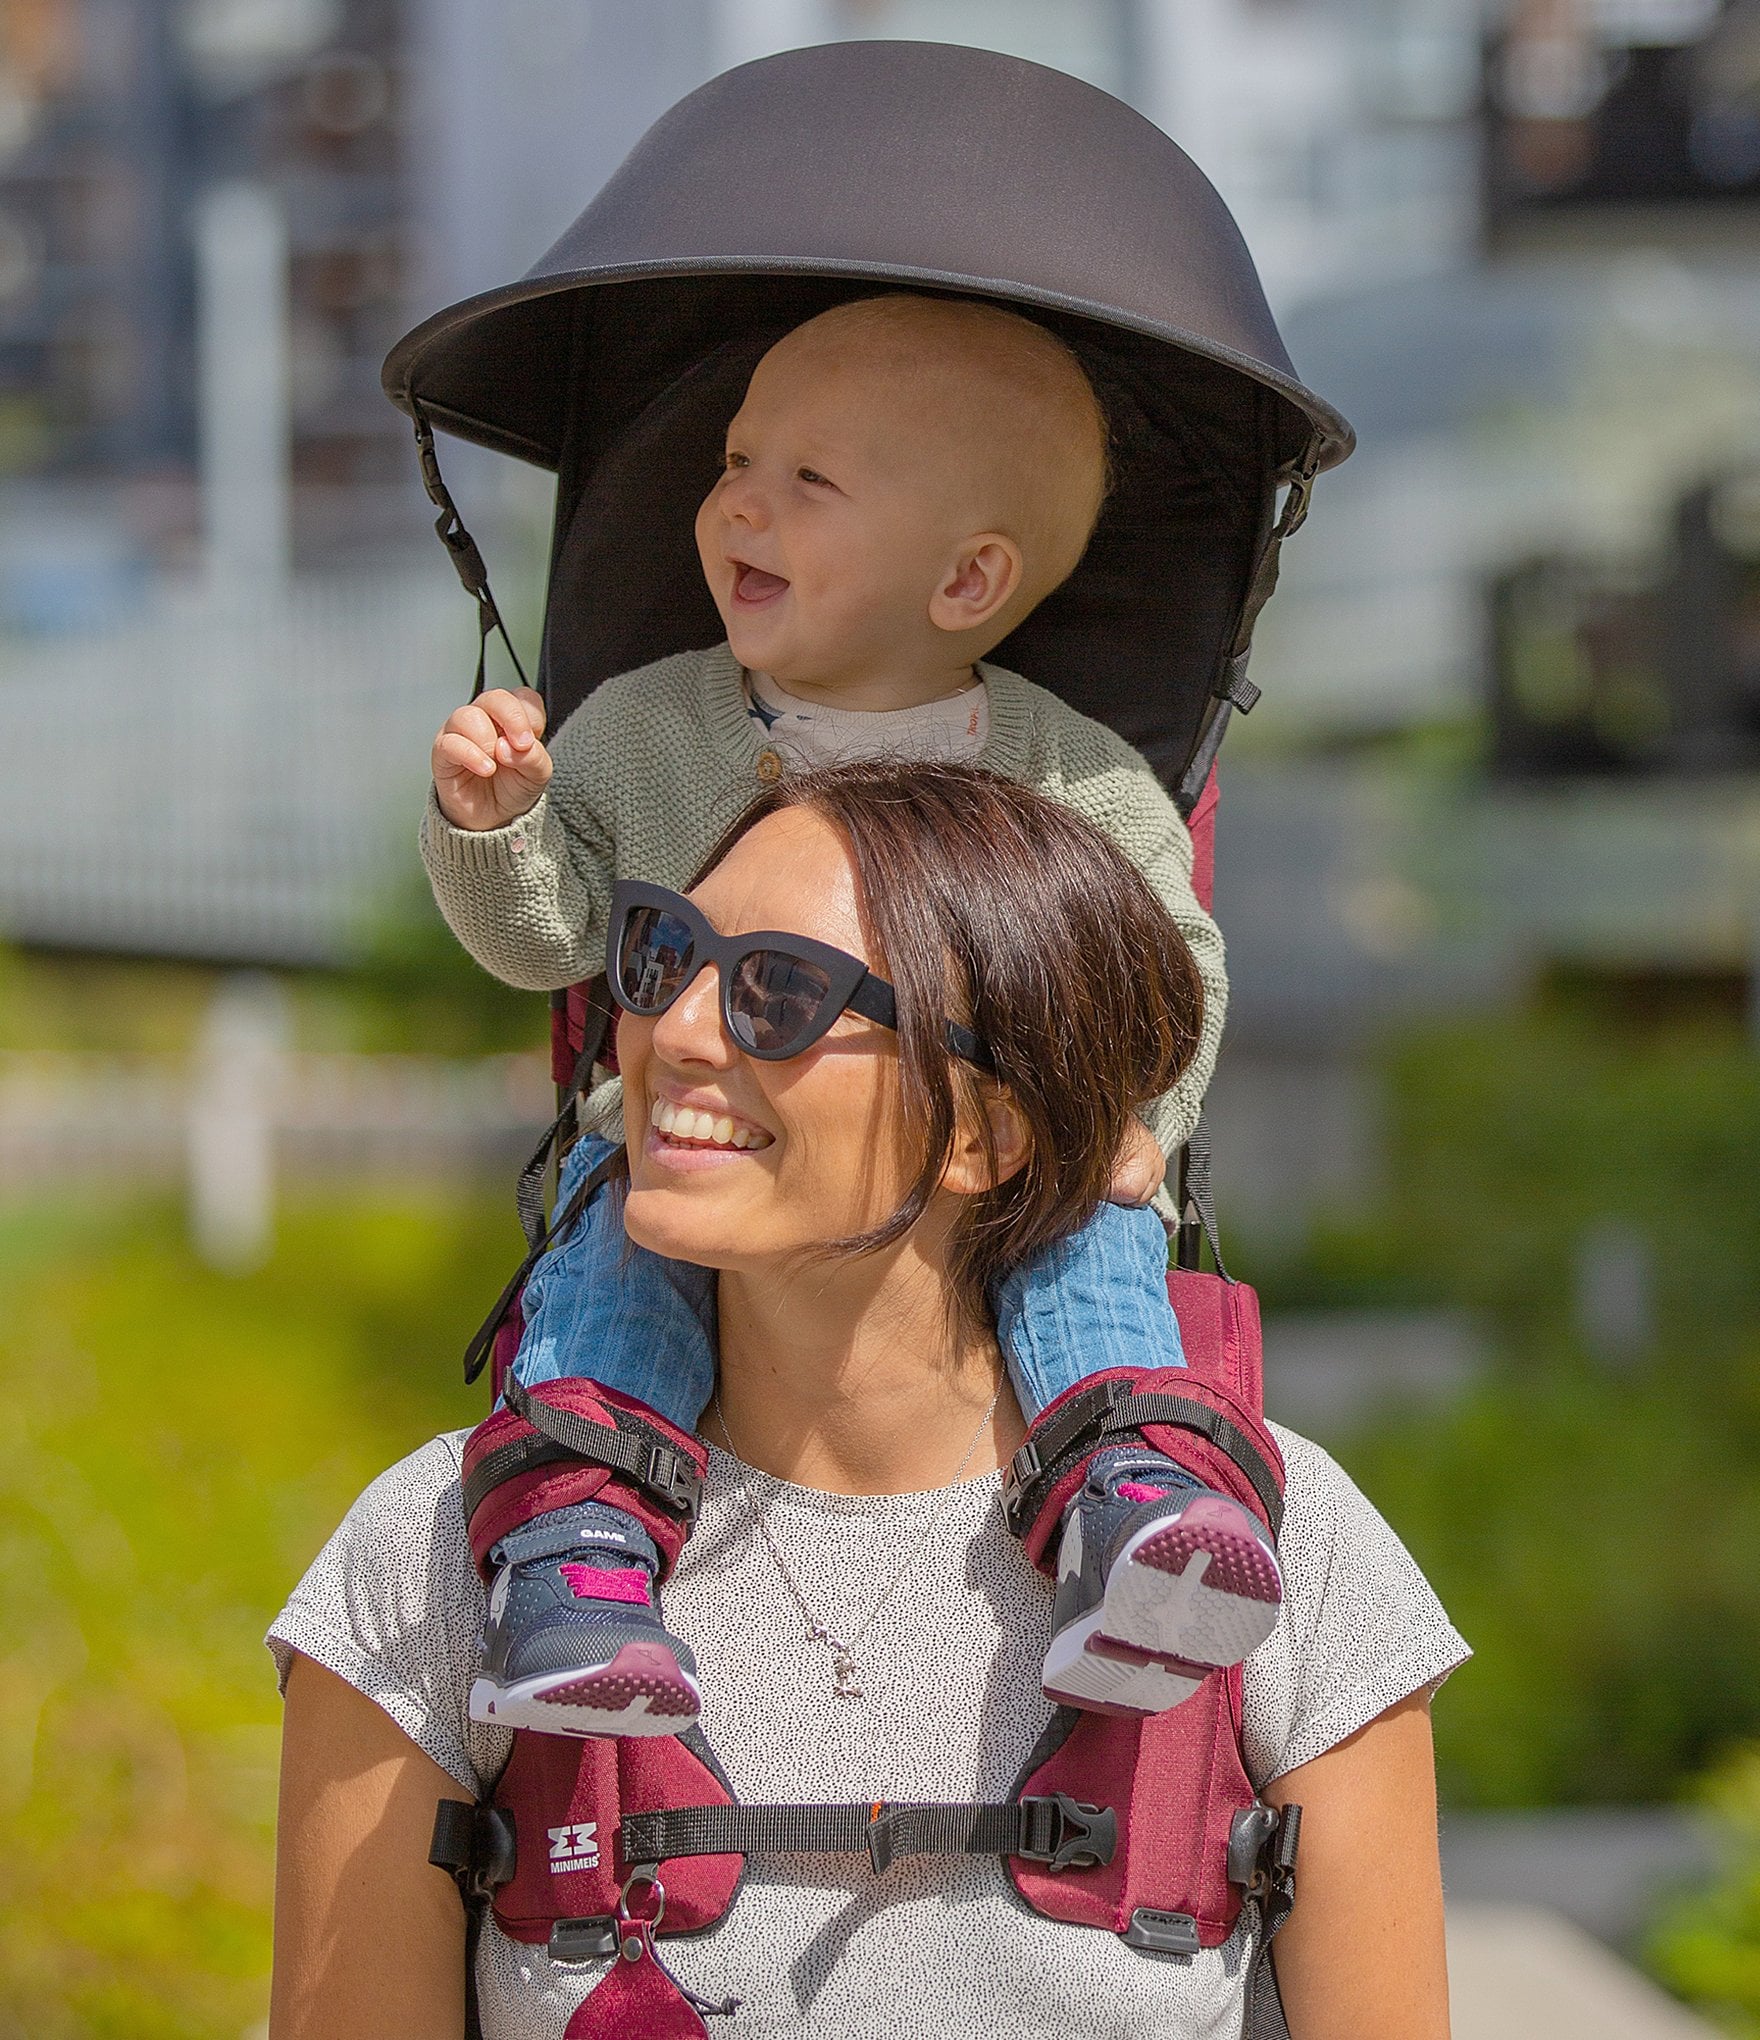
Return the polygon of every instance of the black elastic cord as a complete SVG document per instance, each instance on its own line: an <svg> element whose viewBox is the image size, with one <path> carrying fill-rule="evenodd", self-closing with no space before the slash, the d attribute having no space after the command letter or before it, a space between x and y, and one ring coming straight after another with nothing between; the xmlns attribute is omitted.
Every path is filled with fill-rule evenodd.
<svg viewBox="0 0 1760 2040"><path fill-rule="evenodd" d="M1252 638L1257 619L1277 585L1281 545L1305 520L1322 444L1317 434L1311 438L1289 483L1281 513L1268 531L1258 553L1236 629L1174 795L1181 814L1190 818L1220 750L1232 713L1249 713L1261 694L1247 676Z"/></svg>
<svg viewBox="0 0 1760 2040"><path fill-rule="evenodd" d="M495 602L482 552L464 524L441 474L432 429L419 405L412 401L412 414L424 489L439 513L435 521L435 532L445 547L464 588L478 606L479 647L472 699L481 694L485 686L487 646L492 632L500 635L522 686L531 685Z"/></svg>

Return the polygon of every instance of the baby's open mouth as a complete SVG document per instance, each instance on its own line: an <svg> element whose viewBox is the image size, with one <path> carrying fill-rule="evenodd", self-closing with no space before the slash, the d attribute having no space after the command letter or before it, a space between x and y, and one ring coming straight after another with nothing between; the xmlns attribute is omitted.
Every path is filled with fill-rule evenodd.
<svg viewBox="0 0 1760 2040"><path fill-rule="evenodd" d="M760 605L773 599L788 588L789 584L785 578L744 562L734 561L734 596L741 604Z"/></svg>
<svg viewBox="0 0 1760 2040"><path fill-rule="evenodd" d="M709 1146L743 1150L764 1148L773 1143L770 1133L735 1120L729 1115L717 1115L690 1107L679 1107L664 1099L655 1098L650 1107L650 1125L666 1139L696 1146Z"/></svg>

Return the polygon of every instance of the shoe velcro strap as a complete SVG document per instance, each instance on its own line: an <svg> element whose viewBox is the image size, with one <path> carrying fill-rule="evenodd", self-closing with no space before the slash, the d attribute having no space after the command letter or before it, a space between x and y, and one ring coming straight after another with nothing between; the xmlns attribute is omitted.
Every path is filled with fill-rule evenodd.
<svg viewBox="0 0 1760 2040"><path fill-rule="evenodd" d="M1265 1509L1274 1538L1280 1531L1283 1513L1282 1483L1250 1435L1223 1413L1196 1399L1157 1392L1129 1395L1115 1405L1105 1421L1106 1432L1137 1431L1148 1425L1158 1424L1187 1429L1209 1438L1238 1468Z"/></svg>
<svg viewBox="0 0 1760 2040"><path fill-rule="evenodd" d="M1083 1805L1062 1793L1005 1803L885 1803L836 1805L726 1805L677 1808L626 1816L619 1826L618 1851L626 1866L657 1865L676 1858L702 1855L867 1854L877 1875L896 1859L910 1854L995 1855L1046 1863L1053 1869L1097 1867L1111 1862L1117 1846L1117 1820L1112 1808Z"/></svg>
<svg viewBox="0 0 1760 2040"><path fill-rule="evenodd" d="M1279 1534L1283 1516L1282 1483L1252 1437L1223 1413L1196 1398L1163 1392L1135 1393L1126 1382L1104 1382L1073 1397L1055 1417L1017 1450L1003 1479L1004 1517L1015 1536L1026 1535L1057 1483L1088 1453L1146 1425L1160 1424L1189 1430L1210 1440L1236 1465L1263 1507L1274 1539Z"/></svg>
<svg viewBox="0 0 1760 2040"><path fill-rule="evenodd" d="M503 1389L503 1403L539 1435L514 1438L484 1454L463 1482L467 1522L488 1493L521 1473L565 1460L584 1460L623 1475L671 1513L693 1522L700 1507L704 1479L694 1464L659 1433L625 1411L611 1410L612 1424L596 1422L538 1400L511 1376Z"/></svg>

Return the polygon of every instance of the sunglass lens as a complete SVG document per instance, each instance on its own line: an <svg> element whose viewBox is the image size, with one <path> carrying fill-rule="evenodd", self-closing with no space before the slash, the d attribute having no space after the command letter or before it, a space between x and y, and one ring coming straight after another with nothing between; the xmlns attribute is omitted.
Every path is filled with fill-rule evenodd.
<svg viewBox="0 0 1760 2040"><path fill-rule="evenodd" d="M728 1004L733 1031L741 1046L760 1055L785 1055L803 1044L818 1018L830 993L829 979L819 967L776 950L750 952L738 961L729 989Z"/></svg>
<svg viewBox="0 0 1760 2040"><path fill-rule="evenodd" d="M632 1012L656 1016L670 1004L689 981L693 939L690 929L682 919L658 907L637 907L626 918L619 950L619 971L624 999Z"/></svg>

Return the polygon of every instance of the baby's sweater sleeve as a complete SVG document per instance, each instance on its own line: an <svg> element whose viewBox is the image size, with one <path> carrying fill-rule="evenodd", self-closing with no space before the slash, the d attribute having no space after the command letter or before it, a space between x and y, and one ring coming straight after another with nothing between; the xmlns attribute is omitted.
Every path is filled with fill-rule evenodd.
<svg viewBox="0 0 1760 2040"><path fill-rule="evenodd" d="M1058 702L1054 716L1057 787L1048 787L1101 826L1137 864L1174 919L1192 952L1203 987L1203 1012L1198 1050L1173 1090L1143 1107L1141 1115L1170 1161L1193 1131L1216 1062L1227 1008L1228 989L1223 938L1215 921L1198 901L1192 884L1193 846L1185 820L1146 760L1114 733Z"/></svg>
<svg viewBox="0 0 1760 2040"><path fill-rule="evenodd" d="M431 788L421 828L421 854L440 912L467 952L490 973L521 989L552 990L577 983L602 971L615 862L615 825L611 802L604 703L596 694L562 724L551 747L555 772L533 810L500 828L482 831L459 830L446 819Z"/></svg>

